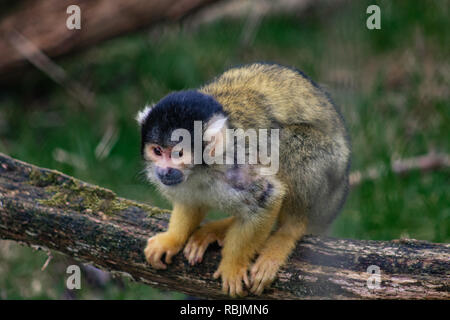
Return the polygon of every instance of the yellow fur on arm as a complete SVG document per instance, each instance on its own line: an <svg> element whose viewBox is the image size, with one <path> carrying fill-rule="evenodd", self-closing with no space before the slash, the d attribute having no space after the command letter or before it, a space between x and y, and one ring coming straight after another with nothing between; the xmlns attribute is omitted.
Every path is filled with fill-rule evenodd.
<svg viewBox="0 0 450 320"><path fill-rule="evenodd" d="M186 242L189 237L192 233L198 226L204 218L206 214L206 209L199 207L192 207L177 203L174 203L172 212L168 228L167 233L171 235L180 243Z"/></svg>

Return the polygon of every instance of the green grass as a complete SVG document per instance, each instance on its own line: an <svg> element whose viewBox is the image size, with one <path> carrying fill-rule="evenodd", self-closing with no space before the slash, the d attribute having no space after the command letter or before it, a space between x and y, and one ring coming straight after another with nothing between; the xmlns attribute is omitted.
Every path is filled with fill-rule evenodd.
<svg viewBox="0 0 450 320"><path fill-rule="evenodd" d="M448 17L449 2L378 1L382 15L382 29L370 31L365 28L365 9L371 1L357 1L334 10L312 10L305 17L285 16L265 17L252 44L240 47L243 20L225 20L202 26L193 31L172 27L159 37L144 32L108 41L79 54L57 60L71 77L96 94L92 108L82 106L62 88L36 70L27 71L20 82L0 88L0 151L34 164L55 169L113 190L121 196L168 208L169 204L141 176L142 165L139 155L139 133L133 117L148 102L159 100L170 91L196 87L233 65L256 61L273 61L297 67L326 87L346 118L353 145L352 170L361 170L376 165L389 166L391 159L417 156L433 150L449 153L449 66L450 46L447 32L450 28ZM438 242L450 242L450 171L446 169L430 173L413 172L404 176L388 174L374 181L368 181L353 189L341 214L333 226L331 235L338 237L385 240L408 237ZM41 298L64 298L65 267L70 263L58 255L45 271L39 271L47 256L43 253L4 242L0 249L0 299ZM177 294L160 292L150 287L123 280L120 285L113 281L100 291L85 283L77 298L180 298ZM95 149L107 129L112 126L118 132L118 139L107 158L100 160L95 155ZM83 165L58 162L54 155L56 149L62 149L81 161Z"/></svg>

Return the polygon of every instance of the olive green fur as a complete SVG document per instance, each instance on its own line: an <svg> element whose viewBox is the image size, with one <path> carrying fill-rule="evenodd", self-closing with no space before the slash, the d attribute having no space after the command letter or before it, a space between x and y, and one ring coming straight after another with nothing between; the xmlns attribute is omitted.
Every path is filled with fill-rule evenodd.
<svg viewBox="0 0 450 320"><path fill-rule="evenodd" d="M327 94L316 84L298 70L274 64L255 63L230 69L198 90L212 96L221 104L228 115L229 127L246 129L280 129L280 169L276 176L286 188L283 200L282 213L308 219L308 233L321 233L326 231L344 203L347 193L350 162L350 144L347 131L341 115Z"/></svg>

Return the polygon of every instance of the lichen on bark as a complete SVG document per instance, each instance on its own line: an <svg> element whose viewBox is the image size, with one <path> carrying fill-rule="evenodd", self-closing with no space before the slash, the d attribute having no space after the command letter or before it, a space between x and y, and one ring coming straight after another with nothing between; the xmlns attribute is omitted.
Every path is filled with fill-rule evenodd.
<svg viewBox="0 0 450 320"><path fill-rule="evenodd" d="M111 190L97 186L88 184L74 178L68 177L57 171L53 170L41 170L34 167L30 170L29 179L29 184L43 188L47 193L52 194L50 198L36 200L41 204L52 207L61 208L69 208L84 213L100 212L107 215L112 215L117 212L132 206L145 210L151 215L158 213L167 213L167 211L147 205L120 198Z"/></svg>
<svg viewBox="0 0 450 320"><path fill-rule="evenodd" d="M47 247L109 271L128 273L137 281L163 288L168 288L199 297L212 298L226 298L221 293L220 281L213 280L212 276L220 261L220 248L215 244L208 249L201 264L191 267L180 253L175 256L171 265L164 271L155 270L147 264L143 252L148 238L167 229L168 211L119 197L112 191L86 183L55 171L36 167L9 157L0 153L0 238L15 240L27 244ZM337 239L323 237L305 236L297 245L288 262L280 271L277 279L261 298L270 299L450 299L450 244L437 244L415 240L381 241ZM374 290L367 287L367 279L372 276L366 269L373 264L379 266L381 273L381 289ZM98 210L106 210L103 215Z"/></svg>

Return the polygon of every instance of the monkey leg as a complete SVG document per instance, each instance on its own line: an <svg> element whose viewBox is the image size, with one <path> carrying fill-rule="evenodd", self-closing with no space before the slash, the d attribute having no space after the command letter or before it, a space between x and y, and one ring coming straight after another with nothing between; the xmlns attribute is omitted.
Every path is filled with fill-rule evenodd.
<svg viewBox="0 0 450 320"><path fill-rule="evenodd" d="M262 245L267 238L277 217L279 210L279 205L277 203L275 207L267 211L260 213L255 217L236 217L225 236L221 262L217 270L214 274L215 279L221 277L222 281L222 290L224 294L228 294L233 297L238 296L244 296L245 292L242 283L243 281L247 287L250 287L250 282L247 275L247 271L252 258Z"/></svg>
<svg viewBox="0 0 450 320"><path fill-rule="evenodd" d="M286 261L290 253L295 248L296 242L306 233L306 220L298 217L292 216L292 214L283 212L280 216L278 229L269 237L262 248L259 252L259 256L253 265L250 271L251 283L252 284L250 290L253 294L260 295L266 287L270 285L274 280L279 269Z"/></svg>
<svg viewBox="0 0 450 320"><path fill-rule="evenodd" d="M147 245L144 251L147 261L151 264L153 268L160 269L166 269L166 265L161 260L162 255L165 254L165 262L170 264L173 256L179 252L188 238L203 219L206 213L206 209L200 208L188 207L181 204L174 204L174 206L167 231L158 234L148 239Z"/></svg>
<svg viewBox="0 0 450 320"><path fill-rule="evenodd" d="M213 221L206 224L202 226L192 234L187 243L184 250L184 255L191 265L201 262L205 251L210 244L218 240L219 245L222 245L227 231L230 226L236 217L233 216L228 218L217 221Z"/></svg>

